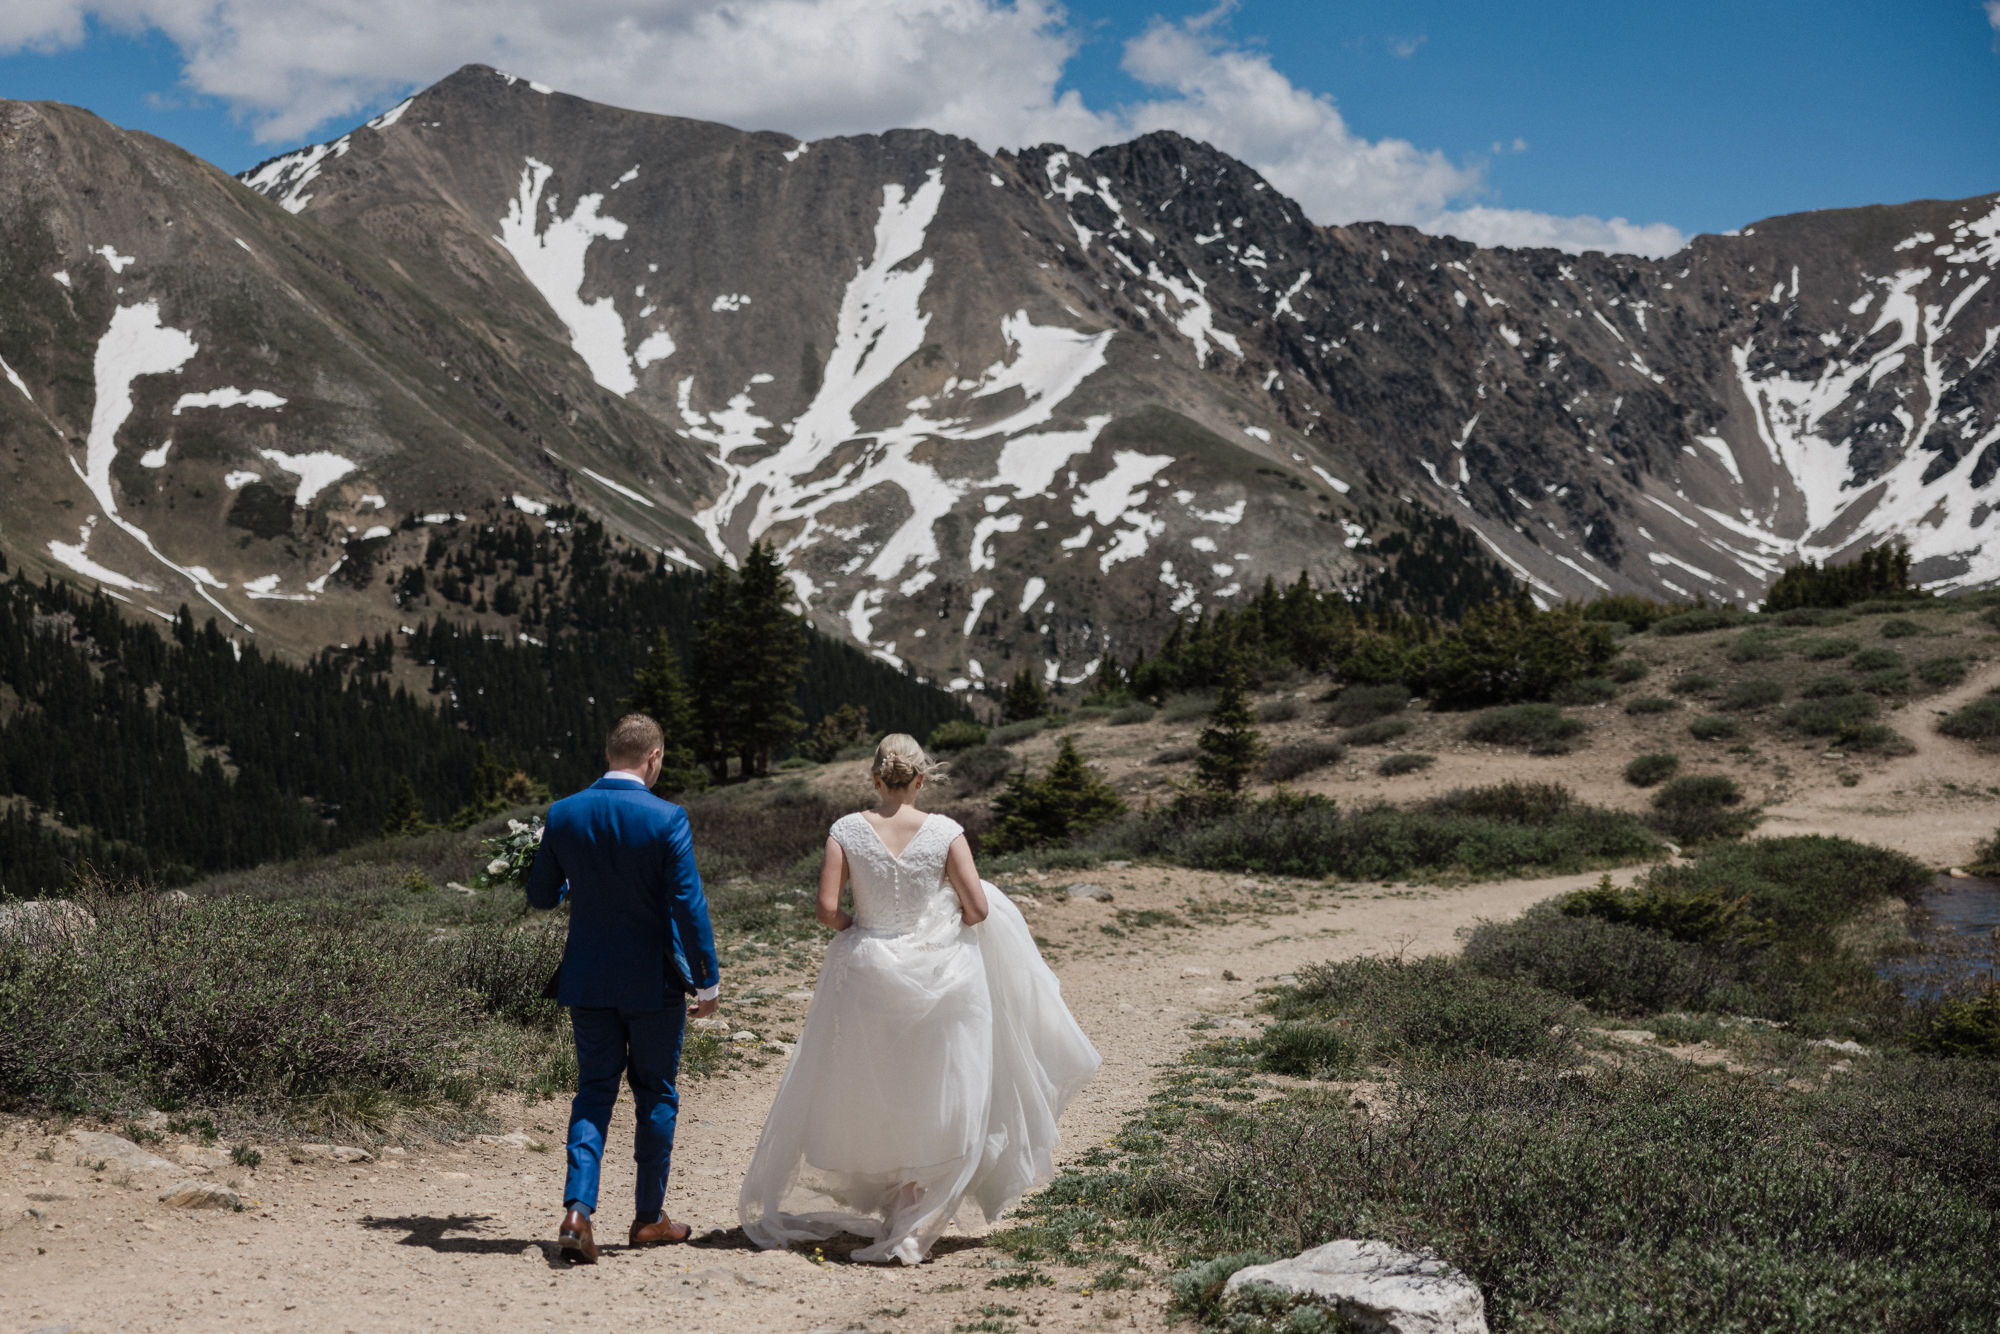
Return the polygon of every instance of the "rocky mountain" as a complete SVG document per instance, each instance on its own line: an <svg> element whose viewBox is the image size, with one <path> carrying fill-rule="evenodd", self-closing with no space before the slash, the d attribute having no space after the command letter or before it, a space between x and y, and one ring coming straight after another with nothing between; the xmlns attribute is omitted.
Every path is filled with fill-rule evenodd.
<svg viewBox="0 0 2000 1334"><path fill-rule="evenodd" d="M471 66L336 141L266 162L236 183L163 143L50 104L0 104L0 351L19 396L0 390L12 479L0 507L0 539L14 559L96 579L156 609L195 591L247 627L305 644L350 636L403 617L381 572L417 558L435 524L575 503L671 560L696 564L776 541L814 619L932 677L970 686L1029 661L1071 681L1158 632L1169 615L1227 605L1271 576L1348 582L1373 572L1413 509L1451 517L1543 601L1607 590L1752 601L1786 561L1907 537L1926 581L1953 588L2000 578L1984 524L1999 500L2000 197L1795 215L1697 241L1668 260L1484 249L1383 224L1320 228L1240 162L1168 133L1082 155L1051 145L1002 155L921 130L816 142L614 109Z"/></svg>

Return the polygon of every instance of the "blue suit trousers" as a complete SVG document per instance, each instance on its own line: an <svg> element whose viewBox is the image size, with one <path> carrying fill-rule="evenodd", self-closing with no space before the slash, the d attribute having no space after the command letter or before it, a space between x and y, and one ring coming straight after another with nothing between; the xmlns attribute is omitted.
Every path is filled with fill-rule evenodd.
<svg viewBox="0 0 2000 1334"><path fill-rule="evenodd" d="M566 1207L597 1207L601 1161L620 1079L628 1072L635 1105L636 1218L649 1223L661 1217L678 1107L676 1081L686 1022L686 1008L677 1000L659 1011L572 1006L571 1015L579 1072L578 1093L573 1101L567 1149Z"/></svg>

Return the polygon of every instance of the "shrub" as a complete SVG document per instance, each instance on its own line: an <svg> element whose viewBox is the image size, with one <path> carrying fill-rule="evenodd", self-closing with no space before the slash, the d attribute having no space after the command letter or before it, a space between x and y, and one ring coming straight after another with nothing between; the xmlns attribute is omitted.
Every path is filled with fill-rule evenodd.
<svg viewBox="0 0 2000 1334"><path fill-rule="evenodd" d="M1637 696L1626 702L1625 711L1628 715L1638 716L1655 715L1675 710L1680 707L1679 701L1664 696Z"/></svg>
<svg viewBox="0 0 2000 1334"><path fill-rule="evenodd" d="M981 745L958 753L951 764L948 779L955 792L972 795L988 791L1020 765L1013 753L1003 746Z"/></svg>
<svg viewBox="0 0 2000 1334"><path fill-rule="evenodd" d="M1156 709L1150 705L1141 703L1123 706L1110 713L1107 722L1113 726L1126 726L1150 722L1156 715Z"/></svg>
<svg viewBox="0 0 2000 1334"><path fill-rule="evenodd" d="M1800 648L1805 658L1815 661L1826 661L1848 657L1861 650L1860 640L1848 637L1830 637L1826 638L1801 641Z"/></svg>
<svg viewBox="0 0 2000 1334"><path fill-rule="evenodd" d="M1852 620L1852 616L1842 609L1820 608L1794 608L1775 613L1773 617L1779 624L1790 627L1829 627L1845 624Z"/></svg>
<svg viewBox="0 0 2000 1334"><path fill-rule="evenodd" d="M1692 696L1711 694L1720 687L1719 679L1710 674L1701 672L1685 672L1672 680L1668 686L1669 693L1679 696Z"/></svg>
<svg viewBox="0 0 2000 1334"><path fill-rule="evenodd" d="M1659 866L1646 873L1645 882L1691 894L1712 886L1731 894L1749 894L1751 911L1776 922L1781 932L1796 933L1812 928L1832 928L1888 897L1914 902L1931 883L1932 873L1915 859L1898 852L1837 837L1810 835L1759 839L1705 848L1694 861Z"/></svg>
<svg viewBox="0 0 2000 1334"><path fill-rule="evenodd" d="M1984 742L2000 741L2000 696L1989 695L1966 704L1937 722L1937 731L1952 738Z"/></svg>
<svg viewBox="0 0 2000 1334"><path fill-rule="evenodd" d="M1755 813L1733 809L1742 803L1742 792L1734 780L1722 775L1684 775L1670 780L1656 792L1652 800L1652 824L1664 834L1682 844L1694 844L1716 839L1740 838L1758 822Z"/></svg>
<svg viewBox="0 0 2000 1334"><path fill-rule="evenodd" d="M1285 1020L1270 1025L1258 1040L1260 1063L1265 1069L1281 1074L1310 1078L1323 1078L1355 1068L1363 1052L1351 1035L1333 1024L1314 1020Z"/></svg>
<svg viewBox="0 0 2000 1334"><path fill-rule="evenodd" d="M1590 916L1670 937L1683 943L1730 948L1767 945L1775 935L1775 924L1752 913L1747 893L1737 894L1719 885L1706 885L1688 892L1650 882L1623 888L1614 885L1608 873L1593 887L1570 894L1557 901L1558 909L1568 916Z"/></svg>
<svg viewBox="0 0 2000 1334"><path fill-rule="evenodd" d="M1395 777L1417 772L1432 766L1436 757L1430 754L1417 752L1404 752L1383 757L1376 765L1375 772L1382 777Z"/></svg>
<svg viewBox="0 0 2000 1334"><path fill-rule="evenodd" d="M1879 628L1880 636L1886 639L1906 638L1920 636L1925 633L1923 626L1916 621L1903 617L1897 617L1882 622Z"/></svg>
<svg viewBox="0 0 2000 1334"><path fill-rule="evenodd" d="M476 996L485 1012L518 1025L554 1029L559 1007L541 995L548 979L562 959L565 938L562 932L533 927L526 929L487 925L468 929L459 936L440 943L450 979Z"/></svg>
<svg viewBox="0 0 2000 1334"><path fill-rule="evenodd" d="M1206 717L1214 702L1213 697L1205 693L1184 693L1170 696L1164 701L1158 715L1160 721L1167 723L1178 723Z"/></svg>
<svg viewBox="0 0 2000 1334"><path fill-rule="evenodd" d="M1775 680L1758 678L1739 680L1726 689L1717 704L1719 708L1731 711L1752 711L1768 708L1784 698L1784 687Z"/></svg>
<svg viewBox="0 0 2000 1334"><path fill-rule="evenodd" d="M1928 659L1918 663L1915 668L1916 675L1926 685L1939 688L1949 687L1960 683L1968 673L1970 664L1966 658L1957 656L1948 656Z"/></svg>
<svg viewBox="0 0 2000 1334"><path fill-rule="evenodd" d="M1351 685L1342 690L1334 699L1326 717L1327 724L1336 727L1357 726L1403 710L1412 698L1408 687L1397 683L1373 685Z"/></svg>
<svg viewBox="0 0 2000 1334"><path fill-rule="evenodd" d="M1939 1006L1927 1030L1916 1043L1918 1050L1938 1055L2000 1060L2000 984L1990 985L1982 995L1972 1000L1947 1002Z"/></svg>
<svg viewBox="0 0 2000 1334"><path fill-rule="evenodd" d="M1864 694L1855 693L1798 702L1787 709L1781 719L1784 726L1811 736L1841 739L1858 736L1862 728L1876 719L1879 707L1874 699Z"/></svg>
<svg viewBox="0 0 2000 1334"><path fill-rule="evenodd" d="M1274 748L1263 764L1262 775L1269 782L1286 782L1302 775L1339 763L1345 754L1345 748L1337 743L1322 741L1308 741Z"/></svg>
<svg viewBox="0 0 2000 1334"><path fill-rule="evenodd" d="M1572 793L1561 784L1515 780L1485 787L1456 789L1426 802L1424 809L1436 814L1469 816L1544 826L1579 808Z"/></svg>
<svg viewBox="0 0 2000 1334"><path fill-rule="evenodd" d="M1384 744L1399 739L1414 730L1414 725L1408 719L1389 717L1384 717L1349 729L1340 735L1342 742L1351 746L1364 746Z"/></svg>
<svg viewBox="0 0 2000 1334"><path fill-rule="evenodd" d="M1733 663L1763 662L1776 660L1783 656L1783 647L1768 631L1753 629L1738 635L1730 645L1725 655Z"/></svg>
<svg viewBox="0 0 2000 1334"><path fill-rule="evenodd" d="M1300 705L1296 699L1287 697L1263 702L1257 706L1255 714L1256 720L1261 723L1271 723L1291 721L1299 717Z"/></svg>
<svg viewBox="0 0 2000 1334"><path fill-rule="evenodd" d="M1046 720L1038 718L1025 721L1011 723L991 729L986 738L988 744L1000 746L1010 746L1037 735L1046 729Z"/></svg>
<svg viewBox="0 0 2000 1334"><path fill-rule="evenodd" d="M1859 687L1850 677L1835 672L1815 676L1807 681L1800 691L1802 698L1812 700L1835 698L1856 693Z"/></svg>
<svg viewBox="0 0 2000 1334"><path fill-rule="evenodd" d="M1613 637L1604 624L1588 622L1574 605L1541 612L1524 599L1499 600L1472 607L1456 626L1415 650L1415 679L1437 708L1458 709L1548 699L1554 690L1575 679L1598 675L1616 652Z"/></svg>
<svg viewBox="0 0 2000 1334"><path fill-rule="evenodd" d="M1860 688L1870 694L1884 696L1906 694L1911 688L1911 674L1900 667L1865 673L1859 680Z"/></svg>
<svg viewBox="0 0 2000 1334"><path fill-rule="evenodd" d="M1511 922L1481 922L1468 933L1462 957L1469 966L1483 973L1531 983L1603 1011L1627 1015L1650 1014L1664 1010L1708 1008L1735 980L1732 968L1700 949L1646 929L1593 916L1566 916L1553 901L1537 905Z"/></svg>
<svg viewBox="0 0 2000 1334"><path fill-rule="evenodd" d="M1664 636L1679 636L1723 629L1737 624L1743 619L1743 613L1732 607L1691 609L1657 621L1649 628L1652 634Z"/></svg>
<svg viewBox="0 0 2000 1334"><path fill-rule="evenodd" d="M1692 720L1689 725L1689 734L1696 739L1704 741L1729 740L1741 737L1742 725L1738 720L1718 715L1703 715Z"/></svg>
<svg viewBox="0 0 2000 1334"><path fill-rule="evenodd" d="M1124 804L1118 793L1088 768L1070 736L1064 736L1049 769L1039 778L1030 778L1024 769L1010 777L1008 786L991 801L996 823L985 844L992 852L1001 853L1065 842L1108 823L1123 812Z"/></svg>
<svg viewBox="0 0 2000 1334"><path fill-rule="evenodd" d="M1904 666L1904 660L1899 652L1883 647L1864 648L1850 657L1848 664L1851 670L1858 672L1869 672L1896 669Z"/></svg>
<svg viewBox="0 0 2000 1334"><path fill-rule="evenodd" d="M1604 677L1581 677L1558 686L1551 694L1550 699L1559 705L1574 706L1583 706L1603 703L1615 698L1618 692L1615 683Z"/></svg>
<svg viewBox="0 0 2000 1334"><path fill-rule="evenodd" d="M1628 783L1642 788L1655 786L1676 774L1680 766L1679 756L1663 752L1642 754L1631 760L1625 767L1624 776Z"/></svg>
<svg viewBox="0 0 2000 1334"><path fill-rule="evenodd" d="M1571 742L1588 729L1582 721L1568 716L1551 704L1521 704L1485 710L1469 722L1464 733L1468 740L1492 744L1527 747L1534 754L1562 754L1571 750Z"/></svg>
<svg viewBox="0 0 2000 1334"><path fill-rule="evenodd" d="M1609 666L1606 674L1614 682L1621 684L1632 684L1644 679L1650 674L1650 665L1642 659L1628 656L1613 661Z"/></svg>
<svg viewBox="0 0 2000 1334"><path fill-rule="evenodd" d="M1910 557L1907 545L1900 542L1866 551L1844 565L1822 565L1810 560L1786 569L1767 592L1762 605L1766 611L1776 612L1796 607L1843 607L1860 601L1914 592L1909 582ZM1906 604L1896 600L1889 605L1901 607Z"/></svg>
<svg viewBox="0 0 2000 1334"><path fill-rule="evenodd" d="M989 729L984 725L971 720L959 719L940 723L931 733L926 743L929 751L947 753L966 750L986 744L989 739Z"/></svg>
<svg viewBox="0 0 2000 1334"><path fill-rule="evenodd" d="M1301 968L1297 985L1280 992L1271 1006L1278 1019L1340 1025L1352 1035L1347 1045L1380 1056L1455 1057L1476 1054L1503 1059L1558 1061L1572 1054L1575 1042L1560 1027L1572 1007L1563 999L1543 989L1472 970L1457 958L1362 958Z"/></svg>
<svg viewBox="0 0 2000 1334"><path fill-rule="evenodd" d="M1192 745L1180 745L1160 750L1148 759L1147 763L1155 765L1171 765L1191 762L1200 756L1199 747Z"/></svg>
<svg viewBox="0 0 2000 1334"><path fill-rule="evenodd" d="M1582 615L1588 620L1623 624L1636 631L1643 631L1662 619L1679 614L1689 609L1687 604L1661 602L1636 595L1602 595L1582 606Z"/></svg>

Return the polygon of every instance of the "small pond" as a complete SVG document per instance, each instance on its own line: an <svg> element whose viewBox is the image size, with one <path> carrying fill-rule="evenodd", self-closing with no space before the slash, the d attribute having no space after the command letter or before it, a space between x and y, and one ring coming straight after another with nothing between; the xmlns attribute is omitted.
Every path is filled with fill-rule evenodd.
<svg viewBox="0 0 2000 1334"><path fill-rule="evenodd" d="M1912 1000L1933 997L1943 982L2000 977L2000 880L1940 875L1922 897L1922 907L1929 920L1920 931L1920 948L1884 962L1883 974L1897 981Z"/></svg>

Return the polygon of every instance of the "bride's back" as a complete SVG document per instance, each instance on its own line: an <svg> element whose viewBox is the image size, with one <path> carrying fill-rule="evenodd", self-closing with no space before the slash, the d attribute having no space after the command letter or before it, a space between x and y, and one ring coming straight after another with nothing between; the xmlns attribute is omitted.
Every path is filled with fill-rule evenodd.
<svg viewBox="0 0 2000 1334"><path fill-rule="evenodd" d="M946 906L957 907L945 881L946 858L952 843L963 829L948 817L934 813L927 815L899 853L892 853L877 825L858 812L843 817L832 826L831 835L840 843L848 863L857 926L867 931L909 931L924 923L926 917Z"/></svg>

